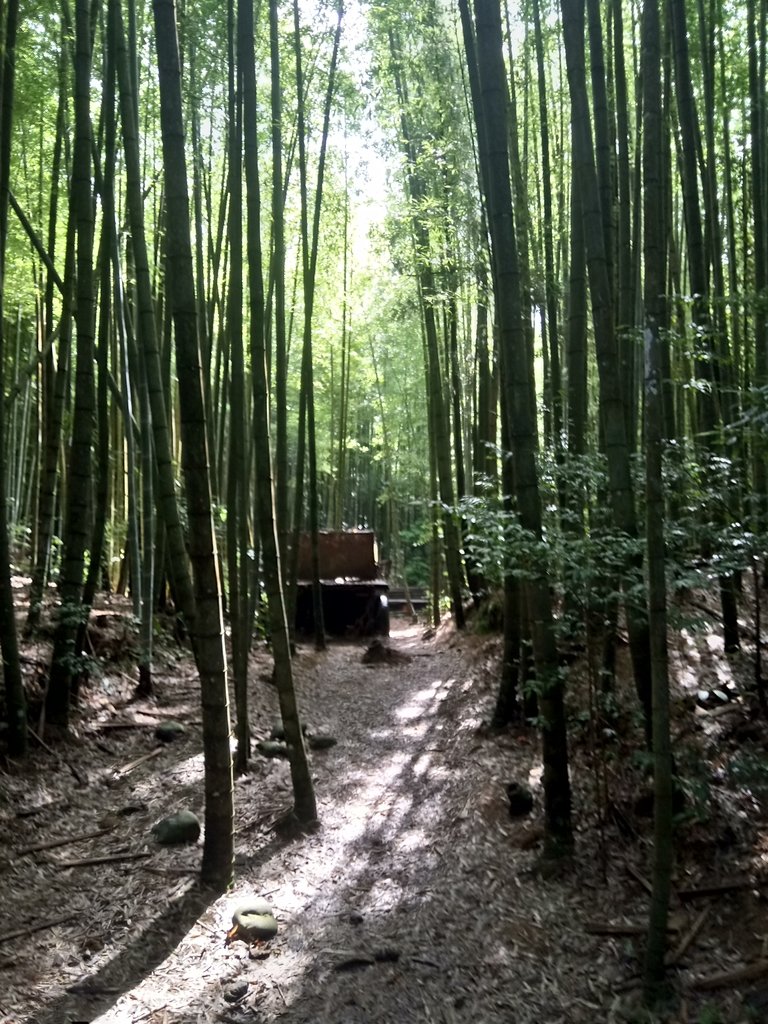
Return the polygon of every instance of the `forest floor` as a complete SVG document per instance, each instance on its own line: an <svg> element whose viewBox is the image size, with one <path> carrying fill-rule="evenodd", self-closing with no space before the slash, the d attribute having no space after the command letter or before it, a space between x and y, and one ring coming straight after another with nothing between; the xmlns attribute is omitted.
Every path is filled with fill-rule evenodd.
<svg viewBox="0 0 768 1024"><path fill-rule="evenodd" d="M292 803L288 764L255 755L250 772L236 780L236 882L233 890L214 900L197 885L202 844L161 848L149 835L153 822L186 806L202 816L201 728L196 674L186 651L167 638L157 646L154 700L132 702L134 642L126 607L115 598L96 611L89 634L98 673L83 693L68 743L35 749L25 765L0 758L0 1024L258 1024L404 1024L408 1022L577 1024L640 1021L639 990L652 850L652 826L641 796L648 783L632 713L625 714L628 732L594 747L582 667L572 672L572 771L576 853L566 872L550 878L538 871L542 831L539 744L534 730L487 731L499 673L500 638L394 621L389 645L404 656L391 664L363 665L364 641L334 644L323 654L302 646L295 661L300 708L310 730L335 735L336 747L311 753L321 824L318 832L282 839L273 826ZM768 733L747 692L752 670L749 651L726 658L706 614L696 630L679 629L671 642L677 763L686 800L677 829L678 850L670 934L675 1007L661 1019L678 1024L735 1024L768 1020ZM225 941L234 907L253 894L268 898L280 926L276 939L260 948ZM250 698L254 735L265 738L278 714L269 655L264 648L252 657ZM536 805L529 818L510 819L505 787L513 780L533 787ZM26 672L43 680L48 652L43 642L24 648ZM155 740L154 727L170 718L185 724L185 733L167 746ZM618 698L627 709L636 705L628 692Z"/></svg>

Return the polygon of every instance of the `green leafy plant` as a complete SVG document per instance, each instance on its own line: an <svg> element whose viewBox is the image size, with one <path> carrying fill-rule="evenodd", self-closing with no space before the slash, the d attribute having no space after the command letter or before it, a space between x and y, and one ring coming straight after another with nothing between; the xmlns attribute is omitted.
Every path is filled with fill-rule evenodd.
<svg viewBox="0 0 768 1024"><path fill-rule="evenodd" d="M733 755L728 764L728 773L735 784L748 788L762 794L768 793L768 763L763 755L746 749L742 749Z"/></svg>
<svg viewBox="0 0 768 1024"><path fill-rule="evenodd" d="M699 1013L698 1020L698 1024L724 1024L724 1019L719 1008L710 1004L703 1006Z"/></svg>

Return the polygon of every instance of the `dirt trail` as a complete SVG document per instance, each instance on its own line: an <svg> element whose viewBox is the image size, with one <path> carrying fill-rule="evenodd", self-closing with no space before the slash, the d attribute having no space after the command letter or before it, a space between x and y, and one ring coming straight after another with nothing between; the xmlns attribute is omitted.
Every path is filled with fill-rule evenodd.
<svg viewBox="0 0 768 1024"><path fill-rule="evenodd" d="M320 1021L348 1024L360 1022L540 1020L543 1002L552 1010L547 974L546 913L521 905L521 881L515 877L533 855L511 852L499 765L486 760L486 743L477 739L480 695L489 696L473 662L460 647L420 641L421 629L398 629L390 644L411 659L392 665L363 666L360 646L338 646L323 655L308 654L298 659L299 686L310 727L338 736L339 746L313 757L323 829L260 858L260 840L237 844L243 855L257 860L240 870L236 891L209 908L156 972L98 1019L99 1024L126 1024L137 1020ZM268 895L282 927L264 959L252 960L245 945L221 948L232 908L247 893ZM268 782L287 789L287 765L272 763ZM220 1017L223 997L249 984L243 1000ZM571 1005L565 1021L594 1020ZM501 755L508 765L521 753L506 748ZM523 748L522 761L530 761L530 749ZM144 1018L154 1008L165 1014Z"/></svg>
<svg viewBox="0 0 768 1024"><path fill-rule="evenodd" d="M581 857L568 879L541 881L533 873L541 812L536 743L530 732L488 738L479 727L491 706L497 675L489 642L447 633L423 640L421 627L399 627L389 643L408 657L393 665L363 665L363 643L338 645L321 654L306 648L297 656L297 685L303 715L312 730L337 736L338 746L311 754L322 825L317 833L284 842L271 827L292 801L286 762L257 758L251 773L237 781L237 882L234 890L212 903L197 888L200 847L159 849L149 841L149 825L182 805L200 810L201 757L194 679L189 669L169 661L157 717L177 716L190 722L186 737L125 773L113 771L152 751L151 730L105 728L126 716L126 684L103 682L80 729L82 747L67 750L88 781L78 788L64 765L40 760L37 778L4 776L0 810L6 828L0 930L0 1024L162 1024L284 1022L343 1024L426 1022L580 1024L623 1020L617 988L632 972L626 940L591 937L583 929L589 918L627 914L642 922L645 900L638 885L628 893L625 874L603 883L589 833L580 836ZM278 937L261 951L224 943L234 907L248 894L267 897L279 922ZM256 734L266 735L277 710L266 658L254 665L252 711ZM507 815L505 786L512 779L532 783L538 799L532 819L516 824ZM83 834L101 825L114 831L72 847L19 857L19 850L44 836ZM67 867L62 863L105 852L147 856L134 861ZM2 935L72 913L62 924L3 943ZM585 821L585 794L575 786L578 820ZM37 805L43 809L26 817L18 813Z"/></svg>

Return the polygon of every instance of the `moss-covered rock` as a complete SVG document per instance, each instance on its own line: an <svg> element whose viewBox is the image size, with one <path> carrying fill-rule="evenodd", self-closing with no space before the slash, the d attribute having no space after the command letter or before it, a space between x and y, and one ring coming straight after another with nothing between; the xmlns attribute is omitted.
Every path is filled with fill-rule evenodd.
<svg viewBox="0 0 768 1024"><path fill-rule="evenodd" d="M179 722L171 720L158 724L154 732L155 737L165 743L170 743L184 735L186 730L183 724Z"/></svg>
<svg viewBox="0 0 768 1024"><path fill-rule="evenodd" d="M283 743L286 739L285 731L283 723L279 720L275 720L270 731L269 738L270 740L283 741ZM307 728L306 724L302 724L302 733L307 736Z"/></svg>
<svg viewBox="0 0 768 1024"><path fill-rule="evenodd" d="M307 738L308 747L313 750L322 750L334 747L339 742L336 738L328 734L310 734Z"/></svg>
<svg viewBox="0 0 768 1024"><path fill-rule="evenodd" d="M197 816L191 811L187 809L182 810L159 821L152 827L151 832L156 842L161 845L171 845L198 842L201 830L201 825Z"/></svg>
<svg viewBox="0 0 768 1024"><path fill-rule="evenodd" d="M509 812L511 817L521 817L530 814L533 809L534 801L532 792L528 787L520 783L514 782L507 785L507 794L509 802Z"/></svg>
<svg viewBox="0 0 768 1024"><path fill-rule="evenodd" d="M258 897L253 897L239 905L233 912L232 921L233 926L227 934L228 941L240 940L249 943L257 941L267 941L273 938L277 934L278 926L270 905L265 899Z"/></svg>
<svg viewBox="0 0 768 1024"><path fill-rule="evenodd" d="M271 758L278 758L289 759L289 754L287 746L282 742L271 740L264 740L256 742L256 748L264 757Z"/></svg>

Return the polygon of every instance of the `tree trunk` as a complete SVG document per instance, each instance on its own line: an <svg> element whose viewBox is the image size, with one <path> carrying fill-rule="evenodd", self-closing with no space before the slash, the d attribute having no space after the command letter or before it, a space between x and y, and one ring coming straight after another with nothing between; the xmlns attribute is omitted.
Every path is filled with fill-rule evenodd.
<svg viewBox="0 0 768 1024"><path fill-rule="evenodd" d="M616 319L618 331L619 356L624 387L624 400L627 419L627 437L630 450L634 451L637 433L637 406L635 314L635 289L632 244L632 221L630 158L630 131L624 51L624 38L621 0L611 0L614 35L613 49L616 104L617 188L616 272Z"/></svg>
<svg viewBox="0 0 768 1024"><path fill-rule="evenodd" d="M198 341L181 94L181 77L174 0L153 0L160 92L164 173L165 177L168 297L174 324L177 374L179 379L183 464L189 526L189 543L195 591L195 616L193 624L196 659L201 685L205 771L205 840L201 872L203 882L224 890L232 881L234 853L232 764L229 746L230 731L221 593L212 510L201 359Z"/></svg>
<svg viewBox="0 0 768 1024"><path fill-rule="evenodd" d="M495 283L497 317L502 354L503 408L511 442L517 510L520 522L536 549L524 589L531 625L542 728L546 833L545 854L551 858L569 853L573 844L565 711L546 568L542 545L542 524L536 460L538 446L535 408L532 402L533 367L523 325L519 268L508 167L506 112L506 90L499 0L475 0L478 65L480 71L481 109L476 111L476 119L484 118L489 150L479 156L488 163L489 221L496 272Z"/></svg>
<svg viewBox="0 0 768 1024"><path fill-rule="evenodd" d="M764 66L765 54L758 46L758 25L765 25L765 3L760 1L761 14L759 18L757 0L747 0L746 12L749 76L751 191L754 249L754 286L755 296L753 318L754 350L754 388L763 389L768 385L768 243L766 236L768 221L768 193L766 189L766 159L768 159ZM768 463L766 457L766 445L761 431L757 431L752 447L753 471L753 527L759 535L764 532L768 518Z"/></svg>
<svg viewBox="0 0 768 1024"><path fill-rule="evenodd" d="M65 384L70 355L75 255L75 221L70 209L66 233L63 283L52 271L48 274L45 297L45 337L53 336L54 287L58 286L63 297L58 326L58 361L54 357L53 344L43 361L43 412L42 421L43 449L40 455L36 518L37 539L25 631L28 635L38 627L49 564L65 393ZM53 259L59 209L58 188L66 120L66 108L68 52L65 33L62 33L59 108L57 114L57 137L51 173L51 205L48 232L48 253Z"/></svg>
<svg viewBox="0 0 768 1024"><path fill-rule="evenodd" d="M323 650L326 646L319 564L319 506L315 412L313 342L312 332L317 262L326 155L343 13L343 7L339 4L337 24L325 98L323 126L317 176L311 239L309 232L306 143L306 132L304 112L304 80L301 56L301 38L298 0L293 5L297 92L298 96L297 124L301 202L302 267L304 288L304 313L301 385L302 412L306 411L306 444L309 456L308 504L311 545L313 612L316 649ZM296 511L294 519L294 559L298 554L298 538L300 527L300 496L303 489L303 417L300 416L299 451L297 458ZM293 626L296 602L288 601L289 627ZM291 594L296 593L294 569L290 582Z"/></svg>
<svg viewBox="0 0 768 1024"><path fill-rule="evenodd" d="M666 938L673 856L672 813L672 767L667 659L667 627L665 561L664 490L662 475L664 404L662 381L661 333L666 322L665 278L665 231L663 185L662 115L660 81L660 23L657 0L645 0L643 8L642 53L643 106L644 252L645 279L644 284L646 371L645 406L646 446L646 515L651 661L653 696L654 831L653 885L644 973L644 995L649 1004L655 1004L664 993Z"/></svg>
<svg viewBox="0 0 768 1024"><path fill-rule="evenodd" d="M99 319L96 358L98 373L96 398L97 426L97 449L94 516L90 555L82 599L85 606L91 607L102 578L104 546L110 489L109 414L108 404L109 344L110 329L113 318L113 305L111 299L112 264L110 257L114 255L116 281L119 270L115 229L114 186L115 151L116 147L115 88L113 53L108 50L104 58L104 94L103 105L104 139L103 167L95 177L99 180L103 214L101 239L97 265L100 269L100 288ZM87 623L81 621L75 648L79 654L85 647ZM127 423L128 432L132 432L132 423Z"/></svg>
<svg viewBox="0 0 768 1024"><path fill-rule="evenodd" d="M22 756L26 753L27 736L26 704L20 665L13 595L10 574L10 558L6 493L6 461L0 456L0 637L8 730L8 751L11 756ZM0 110L0 453L5 452L5 389L4 375L5 359L4 290L8 221L8 206L18 11L18 0L8 0L2 67L2 92Z"/></svg>
<svg viewBox="0 0 768 1024"><path fill-rule="evenodd" d="M46 696L46 719L51 724L65 730L68 725L71 684L81 668L77 661L76 642L80 625L88 620L89 608L82 605L82 583L86 550L90 537L90 519L92 511L91 455L95 407L94 378L94 301L93 278L94 206L91 183L92 158L91 153L92 136L90 118L91 37L90 0L77 0L75 12L75 128L72 181L72 201L77 224L76 356L75 392L66 502L62 570L59 586L60 606L54 641L48 690Z"/></svg>
<svg viewBox="0 0 768 1024"><path fill-rule="evenodd" d="M536 52L541 144L541 169L544 217L543 221L545 276L546 332L549 348L549 370L552 423L552 435L551 440L558 456L561 450L562 416L562 388L560 376L560 347L558 307L553 238L554 220L553 212L549 129L543 43L539 5L539 0L533 0L534 37Z"/></svg>
<svg viewBox="0 0 768 1024"><path fill-rule="evenodd" d="M587 453L588 401L587 310L587 273L585 257L583 222L578 190L574 179L571 191L571 220L568 298L567 364L568 398L567 434L569 456L579 458Z"/></svg>
<svg viewBox="0 0 768 1024"><path fill-rule="evenodd" d="M584 55L584 17L583 0L561 0L566 61L571 100L575 183L580 195L599 380L599 409L609 476L609 496L615 525L634 543L638 536L637 520L630 468L630 455L626 431L626 421L615 333L612 293L605 247L605 237L599 186L589 118ZM651 735L651 688L648 627L646 609L631 596L626 596L625 605L635 686L643 712L647 740ZM640 575L643 556L639 554L627 560L626 573L629 578L625 594Z"/></svg>
<svg viewBox="0 0 768 1024"><path fill-rule="evenodd" d="M465 627L462 590L463 580L459 531L454 512L455 494L452 475L449 418L443 388L446 370L441 364L435 309L438 301L438 293L430 261L430 234L420 207L427 199L427 189L418 169L418 151L410 126L408 93L403 69L401 48L394 31L389 29L390 56L400 111L401 140L408 166L407 187L412 209L411 219L415 251L416 273L419 289L425 336L431 428L434 432L434 443L442 516L446 564L454 620L458 629Z"/></svg>
<svg viewBox="0 0 768 1024"><path fill-rule="evenodd" d="M614 293L613 262L613 194L611 167L611 146L602 23L601 18L602 12L599 0L586 0L589 42L590 68L594 130L594 152L599 192L599 202L607 276L610 290ZM567 34L565 24L562 31Z"/></svg>
<svg viewBox="0 0 768 1024"><path fill-rule="evenodd" d="M686 14L683 0L669 0L674 54L676 96L680 128L680 160L682 172L682 185L693 321L695 332L696 373L707 385L697 390L701 449L704 461L704 477L711 479L713 459L720 453L720 386L721 372L710 309L710 292L705 242L699 202L698 169L699 130L692 84ZM720 575L719 580L725 651L732 652L739 648L739 629L733 577ZM719 524L726 525L730 520L722 498L716 516Z"/></svg>
<svg viewBox="0 0 768 1024"><path fill-rule="evenodd" d="M523 625L525 592L523 583L515 574L512 566L507 566L503 586L503 648L500 680L491 725L495 728L502 728L523 718L526 698L521 692L525 676L526 643L530 638L524 635ZM504 510L510 515L514 510L514 476L512 462L508 457L502 459L501 468ZM506 416L502 423L502 450L506 452L511 448Z"/></svg>
<svg viewBox="0 0 768 1024"><path fill-rule="evenodd" d="M250 756L251 736L248 712L248 658L251 622L249 596L248 552L248 492L247 425L245 407L245 376L243 320L243 229L242 120L242 77L234 0L229 0L228 9L229 81L229 152L230 214L228 224L231 257L228 288L228 329L231 363L229 421L229 454L227 484L227 546L229 611L236 711L237 750L234 763L237 774L243 774L247 769Z"/></svg>
<svg viewBox="0 0 768 1024"><path fill-rule="evenodd" d="M279 546L277 538L270 444L268 387L259 208L259 181L257 151L256 86L252 6L248 0L241 0L239 7L239 31L243 78L243 118L246 190L247 194L247 246L250 301L250 347L253 372L257 515L260 533L269 615L270 632L274 659L274 680L277 687L280 710L290 754L290 766L294 797L294 815L302 826L311 826L317 819L317 805L307 757L293 682L289 633L285 610Z"/></svg>
<svg viewBox="0 0 768 1024"><path fill-rule="evenodd" d="M278 26L278 0L269 0L270 51L271 62L272 190L272 235L273 239L272 272L274 287L274 379L275 457L275 517L280 555L283 565L287 564L287 539L289 527L288 500L287 387L287 359L286 336L284 207L282 157L282 98L280 48Z"/></svg>
<svg viewBox="0 0 768 1024"><path fill-rule="evenodd" d="M151 415L157 477L157 502L160 515L163 520L175 601L190 630L195 616L195 600L184 534L176 494L176 477L160 350L144 221L144 204L142 191L139 144L130 66L119 0L108 0L115 19L115 59L117 70L126 179L126 203L131 232L137 299L137 326Z"/></svg>

